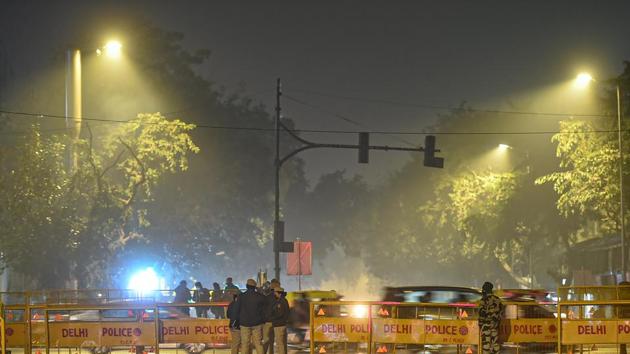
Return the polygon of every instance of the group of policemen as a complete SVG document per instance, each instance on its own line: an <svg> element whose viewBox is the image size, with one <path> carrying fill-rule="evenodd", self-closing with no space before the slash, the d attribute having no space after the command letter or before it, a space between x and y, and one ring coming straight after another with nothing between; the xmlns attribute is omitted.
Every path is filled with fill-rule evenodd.
<svg viewBox="0 0 630 354"><path fill-rule="evenodd" d="M277 354L287 354L287 325L289 317L289 307L285 292L277 279L272 279L269 285L258 288L255 280L249 278L246 283L246 291L242 293L233 295L232 302L228 305L227 316L230 321L230 328L232 337L231 346L231 354L237 354L240 349L241 354L250 354L252 344L258 354L274 353L274 341Z"/></svg>
<svg viewBox="0 0 630 354"><path fill-rule="evenodd" d="M241 292L239 288L232 283L232 278L227 278L225 288L221 289L219 283L214 283L212 292L199 282L195 282L195 289L191 292L185 280L181 281L178 287L174 290L175 294L174 303L185 303L230 302L226 312L229 320L231 335L231 353L250 354L252 344L258 354L274 354L274 341L277 354L287 354L287 325L289 317L289 307L285 292L277 279L273 279L268 283L259 288L255 280L251 279L246 281L246 292ZM209 309L216 318L225 318L224 307L214 306ZM208 307L195 306L196 313L198 318L208 318ZM190 307L178 307L180 311L186 315L190 315Z"/></svg>
<svg viewBox="0 0 630 354"><path fill-rule="evenodd" d="M174 289L175 294L174 303L191 303L228 302L232 300L232 294L236 294L241 293L239 289L233 282L231 276L226 279L224 290L217 282L213 283L212 291L204 287L201 282L196 281L194 290L191 291L187 286L187 282L183 280L179 283L178 287ZM195 310L197 318L210 318L208 310L212 313L214 318L220 319L225 318L225 311L223 307L215 306L211 307L201 306L196 306ZM178 310L184 314L190 316L190 307L179 307Z"/></svg>

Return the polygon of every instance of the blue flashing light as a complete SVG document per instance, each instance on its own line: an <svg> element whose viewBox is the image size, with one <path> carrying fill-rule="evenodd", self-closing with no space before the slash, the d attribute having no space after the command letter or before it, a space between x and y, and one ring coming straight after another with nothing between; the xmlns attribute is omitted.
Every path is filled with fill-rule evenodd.
<svg viewBox="0 0 630 354"><path fill-rule="evenodd" d="M145 269L137 272L129 279L128 288L141 292L154 290L158 290L160 285L160 280L157 274L151 266Z"/></svg>

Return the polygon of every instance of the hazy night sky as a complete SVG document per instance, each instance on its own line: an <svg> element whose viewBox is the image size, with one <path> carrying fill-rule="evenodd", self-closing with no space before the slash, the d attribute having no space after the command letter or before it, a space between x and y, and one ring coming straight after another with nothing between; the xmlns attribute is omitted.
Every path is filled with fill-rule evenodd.
<svg viewBox="0 0 630 354"><path fill-rule="evenodd" d="M243 81L252 97L271 107L274 103L275 78L281 77L287 94L359 122L373 130L418 131L434 121L437 111L409 107L344 100L308 94L302 89L342 96L352 96L453 107L464 100L479 108L497 108L516 95L565 80L581 69L589 69L601 78L620 73L623 59L630 60L630 1L388 1L319 1L315 2L281 1L75 1L2 1L0 7L0 38L8 53L15 80L33 75L50 63L48 53L65 46L75 34L88 26L109 24L109 31L116 32L114 19L122 14L148 18L158 26L184 33L189 49L206 48L212 51L211 60L199 69L205 77L233 91ZM372 153L370 165L357 165L356 152L318 151L303 154L309 176L342 168L368 175L373 181L380 181L409 157L404 154ZM285 114L295 119L300 128L361 130L361 128L285 99ZM315 136L314 140L356 143L356 136ZM374 137L373 142L400 145L395 139Z"/></svg>

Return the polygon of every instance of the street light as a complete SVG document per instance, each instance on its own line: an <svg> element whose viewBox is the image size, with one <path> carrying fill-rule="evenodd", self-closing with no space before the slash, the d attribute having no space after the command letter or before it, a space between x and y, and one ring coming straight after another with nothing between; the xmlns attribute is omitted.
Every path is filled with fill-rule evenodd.
<svg viewBox="0 0 630 354"><path fill-rule="evenodd" d="M584 88L588 86L590 82L594 81L593 77L588 73L581 73L576 77L575 82L576 87L580 88Z"/></svg>
<svg viewBox="0 0 630 354"><path fill-rule="evenodd" d="M106 56L107 56L114 59L119 59L122 55L122 45L119 41L115 40L110 40L102 47L104 48L98 48L96 51L97 55L102 55L104 51Z"/></svg>
<svg viewBox="0 0 630 354"><path fill-rule="evenodd" d="M512 149L512 147L506 144L500 143L497 148L499 152L505 152L510 149Z"/></svg>
<svg viewBox="0 0 630 354"><path fill-rule="evenodd" d="M623 184L623 147L621 123L622 118L620 88L619 81L616 84L616 94L617 108L618 138L619 160L618 164L619 174L620 202L620 230L621 252L621 263L622 281L626 281L626 267L625 244L625 232L624 209ZM590 74L583 72L578 75L575 80L576 87L585 88L592 82L596 81Z"/></svg>
<svg viewBox="0 0 630 354"><path fill-rule="evenodd" d="M66 57L65 99L65 114L66 128L70 128L70 120L74 120L74 128L72 132L72 136L73 140L77 140L80 134L82 115L82 76L81 53L81 49L68 49ZM122 44L117 41L113 40L108 42L103 46L97 49L96 52L99 56L104 52L108 57L117 59L121 57L122 53ZM76 169L77 165L76 154L73 154L72 161L72 169Z"/></svg>

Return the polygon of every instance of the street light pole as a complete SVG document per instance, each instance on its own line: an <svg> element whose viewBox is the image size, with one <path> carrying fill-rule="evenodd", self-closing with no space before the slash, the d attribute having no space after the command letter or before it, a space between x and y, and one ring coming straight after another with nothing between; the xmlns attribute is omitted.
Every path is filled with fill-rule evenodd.
<svg viewBox="0 0 630 354"><path fill-rule="evenodd" d="M78 49L67 50L66 59L65 97L65 117L66 129L68 129L73 142L79 138L80 134L82 111L82 80L81 51ZM75 171L78 164L77 156L71 147L69 151L68 164L69 171Z"/></svg>
<svg viewBox="0 0 630 354"><path fill-rule="evenodd" d="M280 97L282 93L281 90L281 83L280 78L277 79L276 94L276 101L275 132L275 158L274 162L275 168L275 191L274 230L274 237L273 241L274 255L274 269L275 279L280 280L280 247L279 243L280 221L280 208L279 204L280 190L280 169L281 165L280 158L280 120L281 116Z"/></svg>
<svg viewBox="0 0 630 354"><path fill-rule="evenodd" d="M618 163L619 177L619 186L620 192L619 202L620 244L620 252L621 262L620 266L621 270L622 281L626 281L626 262L625 229L624 191L623 184L624 180L623 175L623 148L622 125L621 89L619 80L616 81L616 93L618 133L618 139L619 159ZM597 81L588 73L580 73L575 80L578 87L583 88L591 82Z"/></svg>
<svg viewBox="0 0 630 354"><path fill-rule="evenodd" d="M621 105L620 86L618 82L616 85L617 111L618 129L619 166L618 167L619 171L620 205L620 224L621 258L621 263L622 281L626 281L626 260L625 237L624 194L623 181L623 150L622 127L622 116Z"/></svg>

